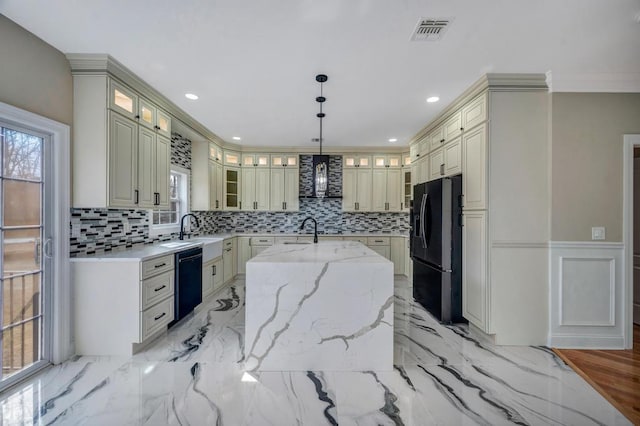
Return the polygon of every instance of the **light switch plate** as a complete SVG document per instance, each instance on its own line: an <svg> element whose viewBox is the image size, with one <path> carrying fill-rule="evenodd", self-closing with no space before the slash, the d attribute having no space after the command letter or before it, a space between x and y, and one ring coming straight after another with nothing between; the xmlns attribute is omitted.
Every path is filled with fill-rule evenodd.
<svg viewBox="0 0 640 426"><path fill-rule="evenodd" d="M605 240L605 227L592 227L592 240Z"/></svg>

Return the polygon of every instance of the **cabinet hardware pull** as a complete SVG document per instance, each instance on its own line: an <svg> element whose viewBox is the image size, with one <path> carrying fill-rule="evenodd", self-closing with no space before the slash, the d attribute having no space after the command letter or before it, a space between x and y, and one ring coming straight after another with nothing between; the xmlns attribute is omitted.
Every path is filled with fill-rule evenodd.
<svg viewBox="0 0 640 426"><path fill-rule="evenodd" d="M404 204L405 203L401 202L401 210L405 209L404 208Z"/></svg>
<svg viewBox="0 0 640 426"><path fill-rule="evenodd" d="M135 189L137 190L134 191L135 199L134 203L137 204L139 203L139 190Z"/></svg>
<svg viewBox="0 0 640 426"><path fill-rule="evenodd" d="M162 285L162 286L155 289L154 288L154 292L157 292L163 289L164 288L166 288L166 285Z"/></svg>
<svg viewBox="0 0 640 426"><path fill-rule="evenodd" d="M140 115L136 115L135 118L136 119L140 119Z"/></svg>
<svg viewBox="0 0 640 426"><path fill-rule="evenodd" d="M440 167L440 175L444 175L444 168L445 164L441 164Z"/></svg>
<svg viewBox="0 0 640 426"><path fill-rule="evenodd" d="M242 202L240 201L238 206L240 210L241 208L242 210Z"/></svg>
<svg viewBox="0 0 640 426"><path fill-rule="evenodd" d="M165 316L167 314L163 312L162 314L155 317L154 316L154 321L156 321Z"/></svg>
<svg viewBox="0 0 640 426"><path fill-rule="evenodd" d="M374 240L374 242L381 243L385 241L382 240Z"/></svg>
<svg viewBox="0 0 640 426"><path fill-rule="evenodd" d="M459 197L459 206L460 208L464 207L463 199L464 195L462 194L460 194Z"/></svg>
<svg viewBox="0 0 640 426"><path fill-rule="evenodd" d="M215 276L216 274L216 265L212 265L212 276Z"/></svg>
<svg viewBox="0 0 640 426"><path fill-rule="evenodd" d="M216 209L220 208L219 207L219 200L216 200Z"/></svg>
<svg viewBox="0 0 640 426"><path fill-rule="evenodd" d="M464 131L464 127L460 127L460 131Z"/></svg>
<svg viewBox="0 0 640 426"><path fill-rule="evenodd" d="M167 265L165 264L167 263L160 263L162 264L158 264L153 267L155 268L159 268Z"/></svg>
<svg viewBox="0 0 640 426"><path fill-rule="evenodd" d="M287 208L287 202L284 202L284 207L286 211Z"/></svg>
<svg viewBox="0 0 640 426"><path fill-rule="evenodd" d="M440 142L440 143L444 143L445 141L445 139L441 139Z"/></svg>

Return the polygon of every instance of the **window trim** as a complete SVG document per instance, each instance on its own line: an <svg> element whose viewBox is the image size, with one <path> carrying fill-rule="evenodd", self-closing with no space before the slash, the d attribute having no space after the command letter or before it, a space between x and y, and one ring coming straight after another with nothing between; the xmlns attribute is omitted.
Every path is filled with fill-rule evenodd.
<svg viewBox="0 0 640 426"><path fill-rule="evenodd" d="M153 209L148 209L149 231L149 236L152 237L174 233L179 233L180 229L180 224L171 224L153 225ZM191 174L190 170L177 165L171 164L170 168L170 172L176 172L185 175L185 179L182 179L183 183L182 182L185 194L185 201L184 205L186 206L185 213L190 212L190 194Z"/></svg>

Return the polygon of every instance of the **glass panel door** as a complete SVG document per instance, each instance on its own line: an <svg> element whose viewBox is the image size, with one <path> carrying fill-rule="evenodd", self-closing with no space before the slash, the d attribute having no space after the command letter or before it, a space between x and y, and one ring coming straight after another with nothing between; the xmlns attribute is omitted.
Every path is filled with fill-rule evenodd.
<svg viewBox="0 0 640 426"><path fill-rule="evenodd" d="M0 153L2 166L0 170L0 265L1 271L0 286L2 326L0 332L1 353L0 357L2 368L0 375L0 388L17 379L48 359L48 329L44 319L48 314L48 305L44 303L49 291L49 274L51 262L48 251L50 243L46 229L51 229L48 216L44 207L48 204L51 191L47 191L47 174L50 168L44 159L49 158L46 136L0 123Z"/></svg>

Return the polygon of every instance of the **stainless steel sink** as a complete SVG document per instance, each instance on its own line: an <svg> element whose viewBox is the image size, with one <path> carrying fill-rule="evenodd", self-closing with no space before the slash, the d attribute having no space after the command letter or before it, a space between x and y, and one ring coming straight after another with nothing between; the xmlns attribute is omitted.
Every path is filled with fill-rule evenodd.
<svg viewBox="0 0 640 426"><path fill-rule="evenodd" d="M307 241L286 241L282 244L299 245L307 245L312 243L308 241Z"/></svg>

